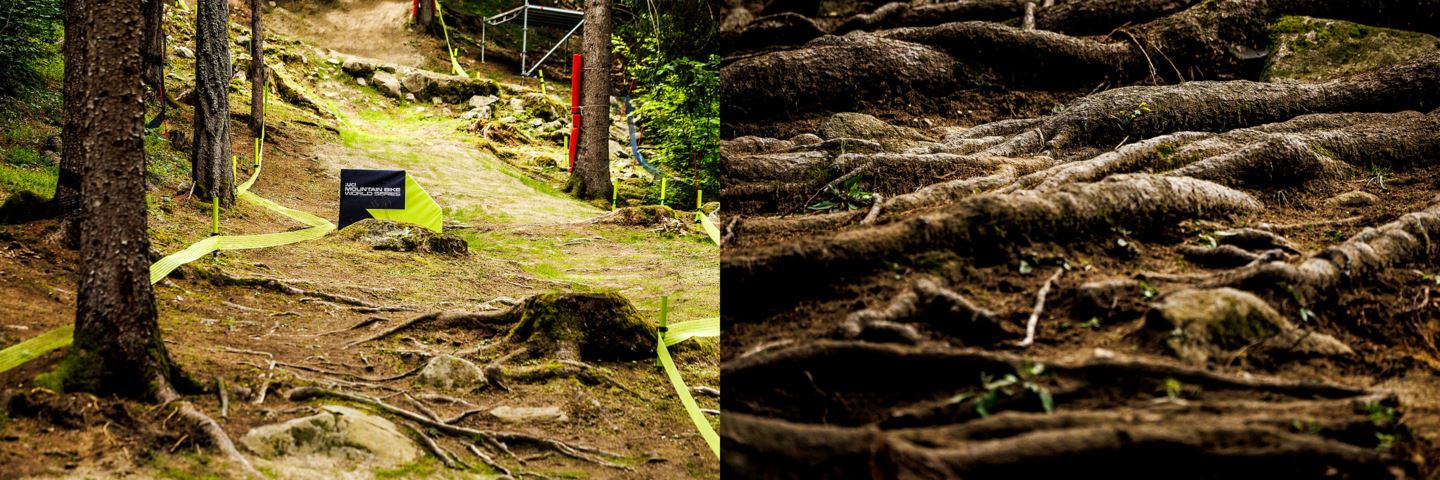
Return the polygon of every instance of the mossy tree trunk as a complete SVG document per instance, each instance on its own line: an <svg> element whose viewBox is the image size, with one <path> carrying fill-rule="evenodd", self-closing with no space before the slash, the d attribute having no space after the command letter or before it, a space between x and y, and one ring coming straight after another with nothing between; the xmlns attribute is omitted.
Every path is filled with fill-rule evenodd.
<svg viewBox="0 0 1440 480"><path fill-rule="evenodd" d="M81 180L84 164L81 160L84 145L81 140L85 135L83 129L88 116L81 107L85 102L84 96L86 92L82 85L90 76L85 69L88 63L87 56L94 52L85 45L88 36L91 5L91 0L67 0L65 4L64 19L65 34L62 49L65 64L63 78L64 114L62 130L63 145L56 190L53 199L60 213L69 213L78 208L81 196Z"/></svg>
<svg viewBox="0 0 1440 480"><path fill-rule="evenodd" d="M143 4L144 16L144 33L142 39L142 57L145 66L142 78L145 84L156 91L157 97L163 94L162 90L164 50L163 34L163 0L144 0Z"/></svg>
<svg viewBox="0 0 1440 480"><path fill-rule="evenodd" d="M612 29L609 0L586 0L585 19L582 50L585 56L581 84L581 132L574 171L569 183L569 191L580 198L591 199L609 199L612 194L609 165L609 122L611 51L611 37Z"/></svg>
<svg viewBox="0 0 1440 480"><path fill-rule="evenodd" d="M194 143L191 155L192 173L196 194L207 201L218 196L221 206L232 206L235 201L228 95L227 87L233 70L228 45L228 0L201 0L197 2L196 39L196 84L194 131Z"/></svg>
<svg viewBox="0 0 1440 480"><path fill-rule="evenodd" d="M173 368L160 335L151 284L148 280L148 245L144 166L142 85L138 80L143 72L139 42L112 41L118 38L137 38L142 32L142 11L140 2L71 2L83 35L72 39L84 43L70 52L85 51L86 55L66 59L79 72L107 72L105 76L85 75L70 82L87 108L75 110L84 119L78 134L66 142L80 145L80 161L86 166L81 187L93 201L81 202L79 284L73 347L53 375L65 389L146 397L157 393L158 382L166 381Z"/></svg>
<svg viewBox="0 0 1440 480"><path fill-rule="evenodd" d="M252 83L251 116L251 125L252 135L259 137L264 123L264 108L266 77L266 71L263 59L263 37L261 0L251 0L251 36L250 53L252 58L250 76Z"/></svg>

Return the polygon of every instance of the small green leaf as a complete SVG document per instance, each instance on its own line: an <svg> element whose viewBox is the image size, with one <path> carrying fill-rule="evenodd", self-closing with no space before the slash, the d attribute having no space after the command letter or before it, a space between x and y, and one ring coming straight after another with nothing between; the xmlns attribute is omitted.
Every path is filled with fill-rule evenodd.
<svg viewBox="0 0 1440 480"><path fill-rule="evenodd" d="M1040 399L1042 407L1046 413L1054 413L1054 401L1051 393L1047 388L1041 387L1037 387L1037 393Z"/></svg>
<svg viewBox="0 0 1440 480"><path fill-rule="evenodd" d="M1023 275L1028 275L1034 270L1027 260L1021 259L1018 269L1019 273Z"/></svg>
<svg viewBox="0 0 1440 480"><path fill-rule="evenodd" d="M1125 247L1129 246L1129 242L1123 238L1121 238L1116 240L1116 244L1121 247Z"/></svg>

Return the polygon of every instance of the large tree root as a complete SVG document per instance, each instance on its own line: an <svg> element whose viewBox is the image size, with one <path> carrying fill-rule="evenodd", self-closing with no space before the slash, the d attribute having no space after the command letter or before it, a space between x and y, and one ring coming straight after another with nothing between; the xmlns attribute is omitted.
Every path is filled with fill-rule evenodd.
<svg viewBox="0 0 1440 480"><path fill-rule="evenodd" d="M262 478L264 477L238 450L229 436L214 420L183 399L170 385L168 381L162 377L157 377L154 382L157 386L156 399L168 405L173 405L177 414L188 423L194 437L203 439L232 462L241 467L248 476Z"/></svg>
<svg viewBox="0 0 1440 480"><path fill-rule="evenodd" d="M1246 194L1200 180L1137 175L1112 177L1102 182L1066 186L1043 195L1030 192L1000 195L988 194L968 198L942 211L893 224L843 232L828 238L803 241L790 245L761 248L742 254L733 253L722 259L722 280L735 287L741 296L780 288L791 289L816 275L845 275L887 264L897 255L944 249L964 255L1004 254L999 245L1020 245L1034 241L1060 240L1088 232L1095 232L1119 226L1139 230L1168 226L1185 219L1219 217L1258 210L1261 205Z"/></svg>
<svg viewBox="0 0 1440 480"><path fill-rule="evenodd" d="M924 95L998 81L1014 86L1076 88L1111 81L1129 83L1148 78L1180 83L1186 80L1255 78L1263 64L1270 21L1283 15L1306 15L1421 31L1440 31L1440 10L1433 0L1374 0L1359 2L1308 2L1288 0L1257 0L1241 2L1206 2L1118 33L1108 41L1075 38L1039 30L1025 30L984 22L958 22L929 27L907 28L878 32L902 42L887 41L859 32L818 38L799 48L739 59L722 67L722 100L725 117L756 119L816 110L845 111L863 102L887 101L910 104L912 99L882 86L901 85ZM908 66L884 59L913 59ZM1062 76L1050 74L1058 69L1069 73Z"/></svg>
<svg viewBox="0 0 1440 480"><path fill-rule="evenodd" d="M730 394L722 400L726 412L748 413L802 422L853 425L876 423L889 428L952 424L981 418L975 406L986 392L981 377L1000 378L1007 374L1026 376L1055 390L1055 405L1072 405L1093 398L1119 399L1120 405L1143 406L1165 391L1174 381L1197 390L1198 400L1242 398L1269 402L1351 398L1367 394L1364 390L1337 385L1262 377L1230 375L1177 364L1115 354L1080 359L1068 358L1046 360L1043 376L1033 376L1024 370L1037 359L1008 354L966 349L920 348L857 342L820 341L786 348L775 349L732 360L721 366ZM1000 399L989 411L1040 411L1041 403L1030 396L1013 396Z"/></svg>

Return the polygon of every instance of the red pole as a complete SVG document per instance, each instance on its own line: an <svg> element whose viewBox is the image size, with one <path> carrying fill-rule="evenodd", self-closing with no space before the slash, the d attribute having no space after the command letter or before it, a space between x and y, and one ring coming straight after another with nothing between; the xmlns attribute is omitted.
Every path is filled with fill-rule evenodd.
<svg viewBox="0 0 1440 480"><path fill-rule="evenodd" d="M580 133L581 115L579 108L583 59L581 54L577 53L572 55L572 126L570 134L569 151L569 171L572 172L575 164Z"/></svg>

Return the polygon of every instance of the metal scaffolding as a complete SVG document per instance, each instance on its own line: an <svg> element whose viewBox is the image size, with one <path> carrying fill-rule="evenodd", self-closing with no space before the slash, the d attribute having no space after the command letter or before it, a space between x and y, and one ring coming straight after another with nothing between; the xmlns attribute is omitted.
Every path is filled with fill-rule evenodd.
<svg viewBox="0 0 1440 480"><path fill-rule="evenodd" d="M584 13L580 11L531 4L529 0L523 5L484 19L482 24L481 61L485 61L486 26L517 22L522 26L522 49L520 61L520 72L522 76L532 75L544 61L581 28L584 22ZM532 64L528 64L528 30L532 24L563 29L569 28L568 32L537 61Z"/></svg>

